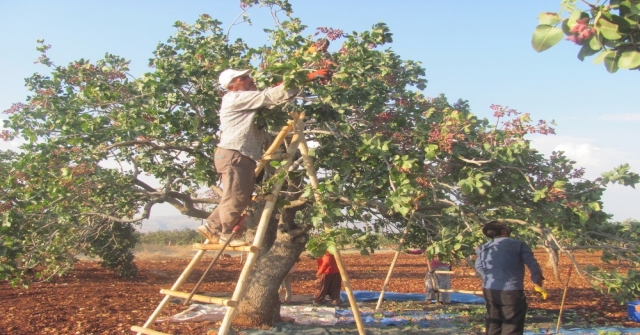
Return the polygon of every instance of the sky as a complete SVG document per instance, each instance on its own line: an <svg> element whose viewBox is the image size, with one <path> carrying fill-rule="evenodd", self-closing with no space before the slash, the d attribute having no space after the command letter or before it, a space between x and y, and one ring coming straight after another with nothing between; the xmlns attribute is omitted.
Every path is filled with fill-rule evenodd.
<svg viewBox="0 0 640 335"><path fill-rule="evenodd" d="M376 22L385 22L393 34L394 43L388 45L403 58L422 62L429 82L423 94L433 97L444 93L452 102L460 98L469 101L473 113L481 117L492 118L491 104L500 104L531 115L532 119L556 120L556 135L532 137L534 146L546 155L559 149L586 171L586 177L593 178L621 164L629 163L633 171L640 173L640 151L637 140L640 123L640 108L636 102L640 72L623 70L609 75L602 64L594 65L589 58L582 63L576 58L579 47L566 40L540 54L531 48L531 36L538 22L536 17L542 12L559 10L560 0L515 1L511 0L478 1L386 0L290 0L296 17L309 27L309 36L320 26L342 29L347 32L368 30ZM0 111L7 109L15 102L23 102L28 94L23 80L36 72L46 72L46 67L32 63L38 56L36 40L42 39L53 48L47 53L54 63L62 65L81 58L97 61L108 52L131 60L131 73L136 76L149 71L148 61L158 43L166 41L175 31L173 25L177 20L192 24L203 12L223 22L222 27L229 27L241 11L238 0L191 0L187 1L151 0L124 1L36 0L1 0L0 9ZM604 210L614 215L614 220L640 219L640 189L610 185L604 196ZM231 27L231 38L243 38L249 45L261 45L267 42L261 28L273 22L265 8L255 8L248 11L254 26L244 24ZM154 210L153 215L178 215L177 211L167 207ZM0 149L15 149L17 143L0 142ZM0 121L7 116L0 113Z"/></svg>

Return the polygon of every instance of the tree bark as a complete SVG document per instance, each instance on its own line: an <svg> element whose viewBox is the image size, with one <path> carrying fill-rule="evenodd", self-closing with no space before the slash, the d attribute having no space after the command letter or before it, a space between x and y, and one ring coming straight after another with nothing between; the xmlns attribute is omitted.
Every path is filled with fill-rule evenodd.
<svg viewBox="0 0 640 335"><path fill-rule="evenodd" d="M294 225L293 220L298 209L292 209L289 211L285 210L280 215L280 221L273 218L270 222L261 252L252 272L245 296L240 302L236 316L233 322L234 326L247 327L257 327L272 326L276 323L281 322L280 313L280 302L278 292L281 283L289 271L298 260L305 247L308 237L307 228L301 228L294 230L282 229ZM250 227L246 227L250 230L246 233L251 236L253 232ZM253 218L260 218L254 214ZM252 222L251 224L257 225L257 222Z"/></svg>
<svg viewBox="0 0 640 335"><path fill-rule="evenodd" d="M549 256L547 266L553 269L554 278L556 281L560 281L560 275L558 267L559 265L559 248L550 236L544 233L543 239L544 237L543 245Z"/></svg>

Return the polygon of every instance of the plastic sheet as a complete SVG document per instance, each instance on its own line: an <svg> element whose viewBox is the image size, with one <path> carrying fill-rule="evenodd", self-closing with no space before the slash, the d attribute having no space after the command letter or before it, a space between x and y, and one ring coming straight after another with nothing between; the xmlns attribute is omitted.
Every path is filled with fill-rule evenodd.
<svg viewBox="0 0 640 335"><path fill-rule="evenodd" d="M384 300L389 301L397 301L401 302L408 301L425 301L426 297L426 294L407 293L385 292L384 296ZM455 292L451 294L451 302L454 303L479 304L484 304L484 299L473 294L459 293ZM380 293L379 291L353 291L355 300L359 302L376 301L379 299ZM341 292L341 298L344 302L348 300L346 292Z"/></svg>
<svg viewBox="0 0 640 335"><path fill-rule="evenodd" d="M631 335L636 335L640 334L640 328L622 328L603 327L599 328L573 328L565 329L561 328L557 334L555 331L555 329L546 331L536 332L526 331L522 334L527 335L548 335L552 334L569 335L595 335L608 334Z"/></svg>
<svg viewBox="0 0 640 335"><path fill-rule="evenodd" d="M189 321L193 322L202 321L219 321L223 319L228 307L211 304L191 304L187 309L173 316L164 318L158 318L155 322L185 322Z"/></svg>
<svg viewBox="0 0 640 335"><path fill-rule="evenodd" d="M442 327L446 328L452 325L450 321L458 316L454 314L431 313L427 311L419 310L406 310L401 312L385 311L381 313L377 313L365 311L361 312L361 316L363 323L367 326L395 326L416 325L421 328L434 327ZM335 314L338 319L336 325L345 324L355 324L352 310L346 310L336 309Z"/></svg>
<svg viewBox="0 0 640 335"><path fill-rule="evenodd" d="M331 326L335 325L338 320L335 314L335 307L324 307L322 306L314 307L307 305L303 305L299 306L281 306L280 311L281 318L290 318L294 320L296 325L308 325Z"/></svg>
<svg viewBox="0 0 640 335"><path fill-rule="evenodd" d="M629 320L637 322L640 322L640 301L636 301L632 302L629 302L627 307L628 315Z"/></svg>
<svg viewBox="0 0 640 335"><path fill-rule="evenodd" d="M335 307L316 307L302 305L300 306L281 306L280 312L282 319L286 318L294 320L296 325L333 326L338 320L335 314ZM211 304L191 304L187 309L170 317L157 319L156 322L185 322L189 321L193 322L202 321L221 321L224 317L228 307Z"/></svg>

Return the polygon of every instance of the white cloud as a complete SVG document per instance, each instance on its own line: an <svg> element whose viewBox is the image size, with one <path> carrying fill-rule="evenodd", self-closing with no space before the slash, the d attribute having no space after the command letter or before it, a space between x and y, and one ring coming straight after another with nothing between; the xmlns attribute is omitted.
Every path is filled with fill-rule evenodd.
<svg viewBox="0 0 640 335"><path fill-rule="evenodd" d="M617 184L613 185L609 185L602 198L604 204L603 209L606 212L614 215L614 220L621 221L628 219L633 219L640 220L640 211L636 204L640 203L640 190L638 187L634 188L624 186L622 185Z"/></svg>
<svg viewBox="0 0 640 335"><path fill-rule="evenodd" d="M18 151L18 148L20 144L21 143L15 140L13 141L6 141L0 140L0 150L7 150Z"/></svg>
<svg viewBox="0 0 640 335"><path fill-rule="evenodd" d="M554 151L563 151L565 156L576 162L575 166L586 168L586 178L592 178L597 177L603 172L611 170L614 167L624 163L629 163L640 168L640 162L636 155L621 147L607 147L599 145L597 140L590 138L584 138L569 136L536 136L532 138L532 146L545 155L549 155Z"/></svg>
<svg viewBox="0 0 640 335"><path fill-rule="evenodd" d="M550 155L552 151L563 151L567 157L576 162L575 167L585 167L585 178L593 179L600 176L602 172L610 171L615 167L628 162L635 173L640 172L640 159L637 153L621 147L608 147L598 145L599 141L593 139L568 136L536 136L531 139L533 147L545 155ZM640 207L633 205L640 203L640 188L635 189L619 185L609 185L603 197L604 208L606 212L614 215L614 220L622 221L628 218L640 219Z"/></svg>
<svg viewBox="0 0 640 335"><path fill-rule="evenodd" d="M554 147L553 151L563 151L566 156L580 163L580 165L587 167L590 166L597 166L600 161L599 156L601 149L588 143L560 143Z"/></svg>
<svg viewBox="0 0 640 335"><path fill-rule="evenodd" d="M0 150L20 151L19 146L24 143L25 143L25 141L21 139L15 139L11 141L5 141L1 139L0 140Z"/></svg>
<svg viewBox="0 0 640 335"><path fill-rule="evenodd" d="M615 121L636 122L640 121L640 113L621 113L617 114L612 114L596 117L597 120Z"/></svg>

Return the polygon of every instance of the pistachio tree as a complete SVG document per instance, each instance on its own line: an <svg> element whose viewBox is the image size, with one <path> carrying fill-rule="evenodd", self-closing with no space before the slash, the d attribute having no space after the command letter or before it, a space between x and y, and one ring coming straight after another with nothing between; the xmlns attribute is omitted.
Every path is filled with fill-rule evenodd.
<svg viewBox="0 0 640 335"><path fill-rule="evenodd" d="M278 286L305 248L316 254L343 244L356 245L364 254L375 251L379 234L393 234L411 224L409 244L428 248L429 253L450 259L465 258L481 243L480 226L489 219L501 219L513 223L522 237L547 248L552 256L588 238L607 244L596 235L575 235L608 226L609 215L602 210L601 193L610 182L634 186L639 176L623 166L596 180L587 180L561 152L546 158L531 147L526 135L554 133L547 121L535 121L528 114L494 104L494 119L477 118L466 101L449 102L444 95L428 98L421 91L426 87L425 70L419 62L404 59L390 48L393 36L385 23L377 23L363 32L346 32L334 27L306 28L286 0L240 1L240 22L249 20L247 14L256 6L268 7L274 20L273 26L254 28L265 33L265 44L250 46L241 39L231 40L222 23L205 14L192 23L176 22L176 33L155 49L150 71L136 78L128 73L128 60L111 54L93 62L82 59L60 66L45 53L51 47L41 42L39 62L47 68L47 74L35 74L26 81L31 95L4 112L9 115L4 139L24 138L20 152L3 152L0 156L1 182L0 201L3 218L0 275L8 279L24 278L25 271L35 271L40 278L61 273L70 266L77 251L101 256L105 263L125 275L135 275L130 248L135 242L131 230L150 214L156 204L168 203L190 218L206 218L219 200L220 190L211 157L219 139L219 104L224 93L217 84L218 74L226 68L251 69L260 89L280 83L301 89L300 98L258 113L255 121L275 135L293 113L305 112L305 134L320 181L317 187L311 186L303 168L280 171L280 161L272 162L257 183L256 194L267 194L277 179L285 182L244 299L240 303L237 322L247 326L270 325L280 320ZM245 225L248 238L253 235L262 206L258 196ZM306 74L318 68L331 68L333 77L307 83Z"/></svg>
<svg viewBox="0 0 640 335"><path fill-rule="evenodd" d="M640 41L640 2L635 0L611 0L588 2L590 1L562 0L559 12L543 12L538 17L539 23L534 32L532 39L532 46L538 53L546 50L560 42L563 38L579 46L578 57L581 61L590 56L595 56L592 62L596 64L603 63L608 72L613 73L620 69L636 70L640 68L640 53L638 49Z"/></svg>

